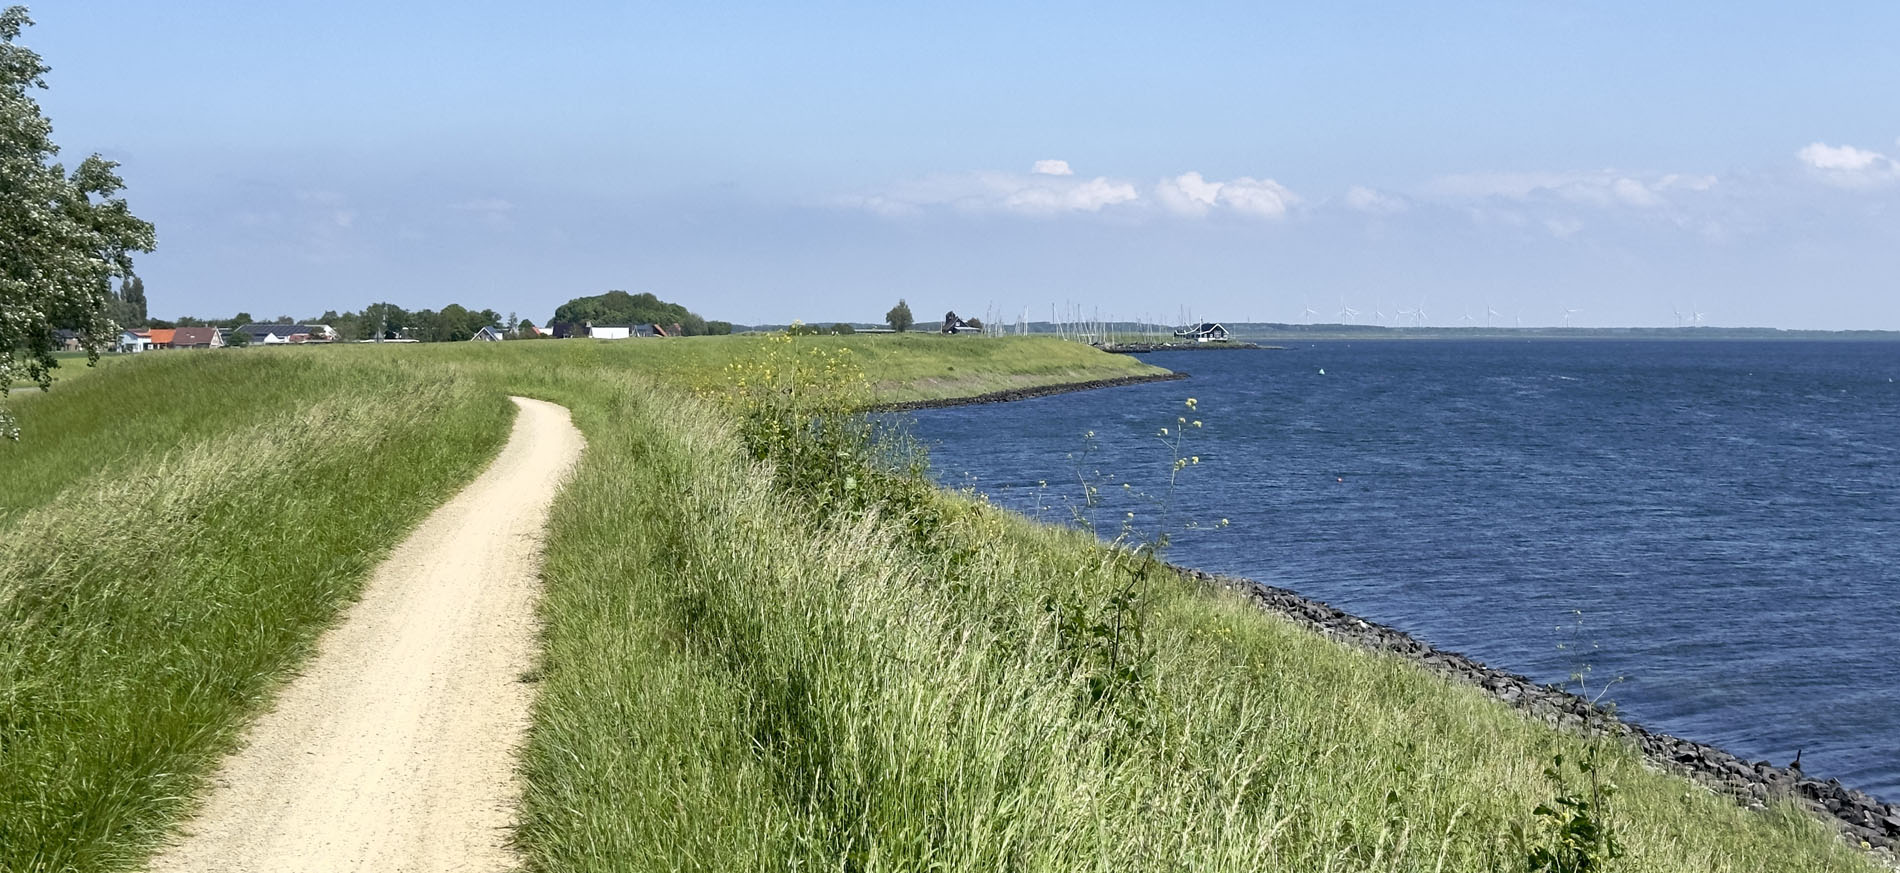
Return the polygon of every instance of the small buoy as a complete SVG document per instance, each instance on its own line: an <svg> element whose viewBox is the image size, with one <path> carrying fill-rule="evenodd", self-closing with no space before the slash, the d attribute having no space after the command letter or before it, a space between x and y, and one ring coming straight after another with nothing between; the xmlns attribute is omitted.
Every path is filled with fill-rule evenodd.
<svg viewBox="0 0 1900 873"><path fill-rule="evenodd" d="M1343 477L1336 477L1336 482L1344 484L1343 483Z"/></svg>

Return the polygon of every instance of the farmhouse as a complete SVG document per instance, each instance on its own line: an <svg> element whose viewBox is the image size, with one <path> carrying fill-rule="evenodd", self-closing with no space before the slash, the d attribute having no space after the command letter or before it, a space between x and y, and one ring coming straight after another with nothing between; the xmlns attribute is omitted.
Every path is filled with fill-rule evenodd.
<svg viewBox="0 0 1900 873"><path fill-rule="evenodd" d="M117 351L124 353L136 353L145 351L150 348L150 339L147 331L141 330L123 329L120 334L116 347Z"/></svg>
<svg viewBox="0 0 1900 873"><path fill-rule="evenodd" d="M171 348L219 348L225 345L219 329L211 327L195 327L193 328L179 328L172 331Z"/></svg>
<svg viewBox="0 0 1900 873"><path fill-rule="evenodd" d="M1183 328L1174 332L1174 337L1191 340L1195 342L1215 342L1228 340L1228 332L1224 325L1208 322Z"/></svg>
<svg viewBox="0 0 1900 873"><path fill-rule="evenodd" d="M470 341L475 342L499 342L504 340L504 336L500 330L492 326L484 326L471 337Z"/></svg>

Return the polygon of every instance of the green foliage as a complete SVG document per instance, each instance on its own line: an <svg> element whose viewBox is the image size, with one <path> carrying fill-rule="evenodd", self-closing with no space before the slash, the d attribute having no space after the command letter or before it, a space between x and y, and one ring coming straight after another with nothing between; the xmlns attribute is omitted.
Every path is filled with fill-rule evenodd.
<svg viewBox="0 0 1900 873"><path fill-rule="evenodd" d="M733 334L733 324L727 321L713 320L706 322L706 334L713 336L724 336Z"/></svg>
<svg viewBox="0 0 1900 873"><path fill-rule="evenodd" d="M129 870L185 805L241 726L352 599L368 569L428 511L474 476L507 432L510 406L445 365L421 370L378 350L350 348L302 355L182 354L128 356L102 372L20 405L24 439L0 446L8 486L0 489L0 871ZM128 417L125 397L165 397Z"/></svg>
<svg viewBox="0 0 1900 873"><path fill-rule="evenodd" d="M836 335L854 335L856 332L854 326L848 323L834 323L829 330L829 333Z"/></svg>
<svg viewBox="0 0 1900 873"><path fill-rule="evenodd" d="M901 333L908 331L914 324L914 317L910 308L905 300L900 298L897 304L885 316L886 323L890 326L892 330Z"/></svg>
<svg viewBox="0 0 1900 873"><path fill-rule="evenodd" d="M237 348L248 346L251 342L249 334L243 331L233 329L227 331L224 335L225 344L230 347Z"/></svg>
<svg viewBox="0 0 1900 873"><path fill-rule="evenodd" d="M69 174L53 159L59 150L51 138L51 126L29 92L44 88L48 68L37 54L16 42L31 22L24 7L14 6L0 11L0 190L0 249L6 253L0 264L0 437L17 438L18 430L4 400L19 374L43 388L51 386L55 328L75 329L93 359L114 340L112 279L132 277L132 252L149 252L156 243L153 226L133 216L118 193L124 186L114 163L95 155L86 158Z"/></svg>
<svg viewBox="0 0 1900 873"><path fill-rule="evenodd" d="M1566 757L1560 753L1552 756L1552 764L1542 772L1557 793L1553 800L1538 804L1532 812L1536 822L1534 829L1517 831L1520 841L1526 844L1524 869L1529 873L1595 873L1610 869L1610 864L1624 854L1612 827L1610 801L1617 789L1615 785L1601 781L1596 749L1592 748L1574 762L1574 766L1585 786L1572 786L1565 767Z"/></svg>
<svg viewBox="0 0 1900 873"><path fill-rule="evenodd" d="M708 326L704 319L679 304L663 301L650 293L631 294L620 290L612 290L600 295L572 299L556 309L554 322L589 323L601 325L658 324L669 330L674 323L681 325L685 336L707 335Z"/></svg>

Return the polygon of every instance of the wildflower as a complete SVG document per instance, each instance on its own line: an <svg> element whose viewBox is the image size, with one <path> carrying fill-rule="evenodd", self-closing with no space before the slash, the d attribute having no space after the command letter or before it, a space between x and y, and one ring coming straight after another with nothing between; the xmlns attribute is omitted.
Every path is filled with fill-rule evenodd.
<svg viewBox="0 0 1900 873"><path fill-rule="evenodd" d="M1191 456L1191 463L1196 465L1201 461L1197 456Z"/></svg>
<svg viewBox="0 0 1900 873"><path fill-rule="evenodd" d="M1197 407L1197 402L1196 398L1186 398L1185 405L1188 409L1192 410Z"/></svg>
<svg viewBox="0 0 1900 873"><path fill-rule="evenodd" d="M1159 430L1159 435L1166 437L1169 433L1169 428L1164 427Z"/></svg>
<svg viewBox="0 0 1900 873"><path fill-rule="evenodd" d="M1200 428L1203 426L1202 421L1198 420L1194 420L1191 425L1196 428Z"/></svg>

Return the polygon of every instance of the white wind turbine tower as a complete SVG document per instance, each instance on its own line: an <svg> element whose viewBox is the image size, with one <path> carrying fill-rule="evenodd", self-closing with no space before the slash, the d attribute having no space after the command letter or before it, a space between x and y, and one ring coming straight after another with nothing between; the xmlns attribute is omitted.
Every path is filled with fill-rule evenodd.
<svg viewBox="0 0 1900 873"><path fill-rule="evenodd" d="M1582 309L1564 308L1562 321L1563 327L1568 328L1571 326L1571 319L1573 315L1581 313Z"/></svg>
<svg viewBox="0 0 1900 873"><path fill-rule="evenodd" d="M1319 314L1310 304L1304 306L1301 316L1303 318L1307 318L1310 322L1310 318Z"/></svg>
<svg viewBox="0 0 1900 873"><path fill-rule="evenodd" d="M1460 318L1459 321L1468 325L1469 324L1476 321L1476 318L1466 308Z"/></svg>
<svg viewBox="0 0 1900 873"><path fill-rule="evenodd" d="M1691 319L1692 325L1703 325L1706 321L1709 314L1705 311L1696 310L1692 305L1692 310Z"/></svg>
<svg viewBox="0 0 1900 873"><path fill-rule="evenodd" d="M1676 321L1677 328L1683 327L1684 316L1680 309L1673 304L1671 308Z"/></svg>
<svg viewBox="0 0 1900 873"><path fill-rule="evenodd" d="M1485 324L1487 328L1492 328L1492 319L1495 317L1501 317L1501 314L1494 309L1486 301L1485 308L1486 313Z"/></svg>
<svg viewBox="0 0 1900 873"><path fill-rule="evenodd" d="M1412 311L1415 319L1415 326L1422 327L1426 319L1429 317L1425 309L1425 305L1422 298L1417 308Z"/></svg>
<svg viewBox="0 0 1900 873"><path fill-rule="evenodd" d="M1350 307L1342 296L1341 301L1341 308L1338 314L1343 323L1353 323L1353 320L1359 315L1359 311Z"/></svg>

